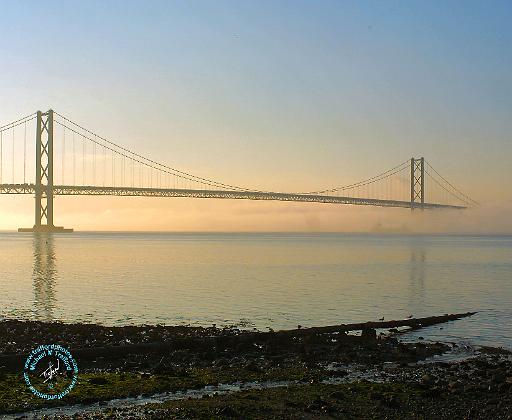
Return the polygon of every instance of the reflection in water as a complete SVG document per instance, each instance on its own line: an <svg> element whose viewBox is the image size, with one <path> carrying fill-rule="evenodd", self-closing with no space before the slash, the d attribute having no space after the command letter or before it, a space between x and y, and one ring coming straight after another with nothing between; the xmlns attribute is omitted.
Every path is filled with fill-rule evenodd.
<svg viewBox="0 0 512 420"><path fill-rule="evenodd" d="M461 321L436 332L436 339L460 337L480 343L512 346L512 313L510 308L512 260L512 237L423 236L419 237L335 234L147 234L76 233L72 235L22 235L0 232L0 289L0 317L78 322L99 322L107 325L156 324L231 325L246 317L258 330L270 326L274 329L296 328L298 324L311 326L372 320L384 316L397 319L410 315L421 316L477 310L479 314L466 322Z"/></svg>
<svg viewBox="0 0 512 420"><path fill-rule="evenodd" d="M53 313L55 306L55 294L54 290L57 274L55 266L55 261L54 240L52 234L41 234L35 233L33 239L33 255L34 259L33 276L34 300L34 311L36 319L49 321L54 319Z"/></svg>
<svg viewBox="0 0 512 420"><path fill-rule="evenodd" d="M424 300L425 296L425 288L424 284L425 276L426 254L425 248L421 245L416 245L411 249L409 283L410 290L409 297L412 301L410 306L415 307L423 307L425 302Z"/></svg>

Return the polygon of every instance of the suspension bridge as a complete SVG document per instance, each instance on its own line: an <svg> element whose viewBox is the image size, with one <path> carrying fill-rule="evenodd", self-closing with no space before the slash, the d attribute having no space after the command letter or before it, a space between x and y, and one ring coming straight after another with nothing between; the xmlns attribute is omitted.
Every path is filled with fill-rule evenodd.
<svg viewBox="0 0 512 420"><path fill-rule="evenodd" d="M377 206L415 209L465 209L477 203L447 180L423 158L411 158L392 168L370 178L344 186L299 193L265 191L228 184L197 176L153 160L101 136L56 112L51 110L45 112L37 112L0 127L0 194L30 194L35 196L35 222L32 228L20 228L19 231L44 232L68 232L73 230L54 225L54 196L105 196L187 197L198 198L265 200ZM35 132L35 142L30 139Z"/></svg>

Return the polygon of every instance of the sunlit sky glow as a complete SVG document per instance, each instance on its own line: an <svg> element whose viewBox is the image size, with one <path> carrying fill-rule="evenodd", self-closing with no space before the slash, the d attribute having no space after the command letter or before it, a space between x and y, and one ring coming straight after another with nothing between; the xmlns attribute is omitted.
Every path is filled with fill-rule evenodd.
<svg viewBox="0 0 512 420"><path fill-rule="evenodd" d="M414 156L424 156L451 181L484 205L464 214L412 214L409 210L299 204L182 199L104 198L56 198L56 224L87 230L267 231L272 230L366 231L378 223L393 227L404 225L415 231L512 232L511 218L512 94L512 3L505 1L431 1L352 1L282 1L215 1L65 1L3 1L0 19L0 125L26 114L51 107L107 137L141 153L197 175L252 188L283 191L307 191L347 184L369 177ZM0 196L0 229L12 229L33 224L33 199L29 197Z"/></svg>

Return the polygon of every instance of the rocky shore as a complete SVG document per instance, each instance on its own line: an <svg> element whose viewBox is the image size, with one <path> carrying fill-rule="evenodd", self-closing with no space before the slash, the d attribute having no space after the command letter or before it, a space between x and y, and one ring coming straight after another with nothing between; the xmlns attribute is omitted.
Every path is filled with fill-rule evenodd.
<svg viewBox="0 0 512 420"><path fill-rule="evenodd" d="M236 328L144 326L111 327L83 324L68 324L10 320L0 321L0 415L27 418L210 418L424 418L512 419L512 355L504 349L467 349L462 354L456 344L426 342L406 343L400 341L401 327L419 328L448 320L453 321L457 315L411 320L358 324L274 332L243 331ZM49 402L36 397L27 389L22 376L24 359L35 346L48 343L61 345L69 349L78 363L80 372L77 385L64 399Z"/></svg>

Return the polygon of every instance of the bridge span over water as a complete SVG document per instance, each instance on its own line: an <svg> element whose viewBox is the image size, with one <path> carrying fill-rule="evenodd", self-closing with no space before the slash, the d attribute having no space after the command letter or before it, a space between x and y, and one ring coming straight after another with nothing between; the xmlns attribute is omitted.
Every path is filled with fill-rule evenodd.
<svg viewBox="0 0 512 420"><path fill-rule="evenodd" d="M392 168L368 179L348 185L309 192L277 192L252 189L228 184L197 176L152 160L98 135L52 110L44 113L40 111L0 127L0 194L29 194L35 196L35 219L33 228L18 229L24 231L63 232L72 230L54 226L54 196L104 196L183 197L213 199L259 200L374 206L428 210L435 209L462 210L477 203L457 188L438 172L423 158L411 158ZM31 126L35 129L35 142L28 140ZM27 165L31 160L35 165Z"/></svg>

